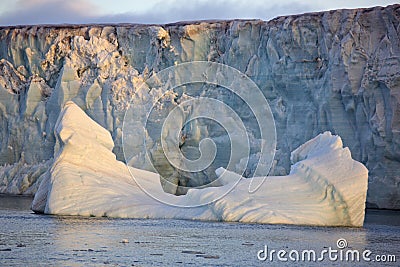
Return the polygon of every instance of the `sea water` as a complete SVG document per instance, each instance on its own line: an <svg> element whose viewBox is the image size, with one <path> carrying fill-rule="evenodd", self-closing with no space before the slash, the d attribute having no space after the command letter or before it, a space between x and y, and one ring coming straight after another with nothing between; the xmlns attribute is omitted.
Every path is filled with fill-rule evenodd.
<svg viewBox="0 0 400 267"><path fill-rule="evenodd" d="M0 196L0 266L7 266L278 266L285 265L310 266L323 264L327 266L400 266L400 211L386 211L368 210L364 227L360 228L298 226L286 225L270 225L178 220L128 219L93 218L70 216L53 216L33 214L29 209L32 198L20 197Z"/></svg>

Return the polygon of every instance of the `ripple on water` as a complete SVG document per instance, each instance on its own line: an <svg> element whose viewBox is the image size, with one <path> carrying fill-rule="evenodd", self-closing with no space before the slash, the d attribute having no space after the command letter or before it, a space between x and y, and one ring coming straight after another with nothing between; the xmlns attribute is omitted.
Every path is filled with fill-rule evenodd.
<svg viewBox="0 0 400 267"><path fill-rule="evenodd" d="M93 218L62 216L50 216L36 215L29 211L29 205L23 208L24 204L0 201L0 257L2 265L24 265L27 261L33 264L62 266L87 265L100 266L107 265L116 266L139 265L144 266L157 265L161 266L172 265L248 266L261 263L257 260L257 252L267 246L272 249L314 249L318 251L328 247L336 248L336 239L345 238L350 247L356 249L369 249L375 253L400 255L400 231L399 212L368 211L364 228L316 227L305 227L285 225L266 225L175 220L148 220ZM11 198L15 202L19 202L18 198ZM131 241L121 244L121 240ZM339 262L330 264L340 266ZM7 203L7 207L3 207L3 203Z"/></svg>

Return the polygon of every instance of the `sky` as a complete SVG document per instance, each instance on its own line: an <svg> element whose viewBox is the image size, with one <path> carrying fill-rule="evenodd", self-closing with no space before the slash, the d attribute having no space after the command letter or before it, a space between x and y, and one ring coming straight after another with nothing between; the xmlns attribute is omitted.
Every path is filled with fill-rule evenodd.
<svg viewBox="0 0 400 267"><path fill-rule="evenodd" d="M290 0L173 0L115 0L109 1L101 0L0 0L0 25L63 24L111 23L131 23L162 24L180 21L185 21L219 19L256 19L269 20L278 16L336 9L382 6L398 3L400 1L382 0L338 0L332 1L324 0L320 1Z"/></svg>

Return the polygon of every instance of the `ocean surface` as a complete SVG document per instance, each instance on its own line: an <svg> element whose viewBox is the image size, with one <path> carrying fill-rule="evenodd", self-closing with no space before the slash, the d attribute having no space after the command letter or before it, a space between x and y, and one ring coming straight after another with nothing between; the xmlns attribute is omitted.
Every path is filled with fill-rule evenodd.
<svg viewBox="0 0 400 267"><path fill-rule="evenodd" d="M400 266L400 211L388 211L368 210L364 228L325 227L314 227L283 225L271 225L173 220L92 218L69 216L52 216L35 214L29 210L32 199L27 197L17 197L0 195L0 266L7 266L286 266L317 266L323 264L327 266Z"/></svg>

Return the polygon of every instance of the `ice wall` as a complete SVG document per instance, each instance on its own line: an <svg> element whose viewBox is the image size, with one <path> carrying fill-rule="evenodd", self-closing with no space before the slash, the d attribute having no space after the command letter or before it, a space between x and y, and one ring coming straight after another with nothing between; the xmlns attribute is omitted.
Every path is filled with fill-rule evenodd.
<svg viewBox="0 0 400 267"><path fill-rule="evenodd" d="M6 27L0 28L0 166L0 191L11 193L33 193L39 185L35 182L52 162L55 143L54 126L62 106L69 100L73 100L91 117L110 132L115 143L114 153L122 160L121 132L123 116L129 101L137 96L134 91L138 83L155 72L178 63L196 60L207 60L223 63L236 68L247 75L258 85L270 102L277 128L278 144L272 174L281 175L289 173L290 163L290 151L316 135L327 130L342 137L344 145L350 148L353 158L365 164L369 171L368 206L383 208L400 208L400 38L400 5L395 5L384 8L342 10L282 17L271 20L190 22L165 25L131 25L31 26ZM217 96L229 102L229 96L217 91L208 90L209 97ZM161 168L167 173L173 172L168 164L159 159ZM183 94L170 97L172 107ZM195 88L200 96L204 93L202 88Z"/></svg>

